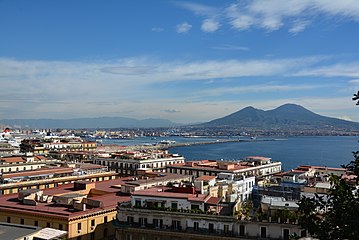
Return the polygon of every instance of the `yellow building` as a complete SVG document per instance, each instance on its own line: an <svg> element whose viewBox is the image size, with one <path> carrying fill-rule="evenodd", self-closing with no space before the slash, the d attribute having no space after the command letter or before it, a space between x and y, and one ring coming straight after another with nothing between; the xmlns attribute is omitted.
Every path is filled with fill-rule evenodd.
<svg viewBox="0 0 359 240"><path fill-rule="evenodd" d="M72 183L81 180L95 182L102 181L111 180L116 178L118 174L114 172L103 172L101 173L97 173L89 174L85 175L75 176L55 177L46 179L39 179L27 181L16 182L4 184L0 184L0 195L5 195L15 193L17 193L22 190L31 189L43 189L54 188L66 184Z"/></svg>
<svg viewBox="0 0 359 240"><path fill-rule="evenodd" d="M71 184L65 184L53 189L31 189L23 190L16 194L5 195L0 197L0 222L4 222L34 226L55 228L56 229L68 231L67 239L86 240L94 239L98 240L105 239L112 239L115 233L112 222L116 217L116 209L118 202L126 202L130 200L129 195L123 195L119 194L120 186L124 183L122 179L116 179L107 181L95 182L84 181Z"/></svg>

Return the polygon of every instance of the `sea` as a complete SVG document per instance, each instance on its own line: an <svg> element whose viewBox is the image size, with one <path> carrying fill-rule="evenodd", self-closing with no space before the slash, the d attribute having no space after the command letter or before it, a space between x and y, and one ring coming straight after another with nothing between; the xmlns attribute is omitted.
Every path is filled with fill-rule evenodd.
<svg viewBox="0 0 359 240"><path fill-rule="evenodd" d="M289 170L300 165L311 165L333 167L338 167L349 162L354 159L352 151L359 151L359 136L302 136L300 137L291 137L278 139L274 137L268 138L259 138L245 142L231 142L175 147L168 149L172 153L176 153L184 156L187 161L194 160L225 160L236 161L241 160L248 156L259 156L270 157L274 161L282 161L282 169ZM151 145L159 142L163 140L174 141L181 143L224 140L232 138L207 138L203 137L193 138L189 138L174 136L169 137L160 137L156 138L146 137L139 137L132 139L103 139L103 144L115 144L127 146L132 145Z"/></svg>

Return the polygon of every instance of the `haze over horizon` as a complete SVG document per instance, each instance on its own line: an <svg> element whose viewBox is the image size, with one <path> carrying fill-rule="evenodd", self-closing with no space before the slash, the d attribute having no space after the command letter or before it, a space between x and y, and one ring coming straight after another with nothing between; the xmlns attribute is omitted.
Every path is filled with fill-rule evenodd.
<svg viewBox="0 0 359 240"><path fill-rule="evenodd" d="M116 116L140 119L151 118L161 118L182 123L203 122L230 114L248 106L266 110L288 103L295 103L322 115L355 121L359 121L359 110L351 100L352 94L359 90L359 56L357 44L359 40L359 4L354 0L330 1L321 0L311 1L307 0L229 1L139 1L25 1L0 1L0 85L0 119L31 118L48 118L63 119L87 117Z"/></svg>

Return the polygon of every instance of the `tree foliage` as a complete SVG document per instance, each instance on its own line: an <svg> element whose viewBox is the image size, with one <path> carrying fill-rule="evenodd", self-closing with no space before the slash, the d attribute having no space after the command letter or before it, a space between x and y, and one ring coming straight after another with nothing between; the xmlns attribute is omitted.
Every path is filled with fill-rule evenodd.
<svg viewBox="0 0 359 240"><path fill-rule="evenodd" d="M307 230L311 236L324 240L329 239L359 239L359 210L358 177L355 178L354 181L349 181L340 177L332 175L330 178L331 187L326 198L317 194L313 198L303 197L299 202L299 223L302 228ZM346 170L359 177L359 151L354 153L354 160L342 167L348 168ZM359 92L355 94L353 100L359 100Z"/></svg>

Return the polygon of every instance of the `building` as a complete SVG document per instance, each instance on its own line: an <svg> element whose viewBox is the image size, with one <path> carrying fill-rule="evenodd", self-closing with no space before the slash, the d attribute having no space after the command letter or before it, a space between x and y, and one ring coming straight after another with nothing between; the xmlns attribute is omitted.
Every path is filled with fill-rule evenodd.
<svg viewBox="0 0 359 240"><path fill-rule="evenodd" d="M144 239L148 240L183 239L197 240L202 239L235 239L239 237L242 239L256 239L260 238L267 239L289 239L289 235L295 233L302 237L306 235L295 222L283 222L254 219L250 220L242 220L238 218L238 214L240 202L225 203L221 203L219 198L210 196L209 194L199 194L195 192L193 188L156 188L136 191L132 194L130 202L119 204L117 211L117 223L116 240L123 240L129 239L136 240Z"/></svg>
<svg viewBox="0 0 359 240"><path fill-rule="evenodd" d="M33 165L30 163L24 166L29 167L38 166L38 168L33 170L14 172L9 172L0 174L0 195L5 195L13 193L17 193L22 190L29 189L44 189L57 187L64 184L72 183L79 180L83 180L95 182L100 181L115 179L118 174L114 172L108 172L107 167L100 165L77 163L65 163L65 165L61 167L57 161L55 166L53 166L48 163L41 165ZM16 165L11 167L15 170Z"/></svg>
<svg viewBox="0 0 359 240"><path fill-rule="evenodd" d="M166 166L173 164L184 164L184 157L177 154L171 154L167 151L161 150L144 150L142 151L122 151L115 153L111 154L111 158L97 158L93 163L104 165L109 167L109 169L114 170L120 174L124 176L141 174L144 172L166 172Z"/></svg>
<svg viewBox="0 0 359 240"><path fill-rule="evenodd" d="M115 232L112 220L116 218L116 208L119 203L131 201L129 193L121 193L122 186L134 182L140 186L150 182L155 185L159 185L165 182L165 176L174 181L180 181L185 177L180 175L167 175L163 174L149 177L145 179L137 179L134 177L130 177L97 182L85 181L74 182L73 184L64 184L56 188L48 189L28 189L19 191L17 194L11 194L0 196L0 221L17 224L44 227L49 227L68 232L66 239L83 239L81 240L94 239L98 240L107 239L113 239Z"/></svg>
<svg viewBox="0 0 359 240"><path fill-rule="evenodd" d="M43 144L43 141L39 139L25 139L21 141L20 148L20 152L27 153L29 152L35 155L47 155L48 153L48 149L45 148Z"/></svg>
<svg viewBox="0 0 359 240"><path fill-rule="evenodd" d="M298 207L297 201L293 201L287 200L283 197L279 197L267 196L266 195L262 197L261 204L261 208L263 213L269 215L267 216L272 216L276 214L276 212L280 210L284 210L294 212L297 210L299 206Z"/></svg>
<svg viewBox="0 0 359 240"><path fill-rule="evenodd" d="M9 183L20 182L35 180L48 179L61 177L76 176L85 175L95 173L108 172L107 167L100 165L80 163L66 163L63 167L53 166L48 166L28 171L18 171L18 167L16 167L17 171L16 171L14 166L14 172L2 173L0 176L0 183L3 184Z"/></svg>
<svg viewBox="0 0 359 240"><path fill-rule="evenodd" d="M20 224L4 223L0 222L0 239L19 240L24 240L22 239L31 240L57 240L64 239L67 234L67 232L50 228L43 228L33 226L21 225Z"/></svg>
<svg viewBox="0 0 359 240"><path fill-rule="evenodd" d="M79 138L67 138L59 139L61 138L41 139L25 139L21 141L20 147L20 151L25 153L30 152L34 154L38 154L47 155L51 151L62 151L71 152L92 151L96 151L97 147L97 142L92 142L84 141Z"/></svg>
<svg viewBox="0 0 359 240"><path fill-rule="evenodd" d="M18 154L20 152L20 148L16 146L14 146L6 142L1 142L1 137L0 139L0 156L4 156L9 155Z"/></svg>
<svg viewBox="0 0 359 240"><path fill-rule="evenodd" d="M271 158L257 157L247 157L245 160L233 162L225 161L210 160L192 161L169 165L166 168L168 172L173 173L193 175L194 176L199 177L203 175L216 176L221 173L230 173L236 176L249 176L266 177L271 175L277 173L281 172L281 162L275 162L271 161Z"/></svg>
<svg viewBox="0 0 359 240"><path fill-rule="evenodd" d="M19 224L53 228L68 231L67 239L105 239L114 234L114 230L111 221L115 218L117 202L129 201L129 196L123 195L116 195L119 189L111 188L111 181L116 184L121 182L114 180L99 182L81 182L69 185L63 185L56 188L42 190L34 189L21 191L17 194L11 194L0 197L0 221Z"/></svg>
<svg viewBox="0 0 359 240"><path fill-rule="evenodd" d="M47 165L56 164L57 164L61 161L54 159L49 159L44 156L41 155L35 156L31 154L28 154L24 155L14 155L10 156L0 157L0 172L1 174L17 172L36 170Z"/></svg>
<svg viewBox="0 0 359 240"><path fill-rule="evenodd" d="M255 177L236 176L230 173L219 173L217 177L215 176L202 175L194 180L194 185L197 192L210 194L212 196L219 197L222 202L226 202L245 201L251 199L253 187L255 186Z"/></svg>
<svg viewBox="0 0 359 240"><path fill-rule="evenodd" d="M62 185L71 183L82 180L85 181L89 181L93 182L104 181L113 179L117 178L118 174L114 172L103 172L99 173L95 173L83 175L47 178L41 179L24 181L8 183L4 184L0 184L0 195L5 195L19 192L26 189L43 189L54 188Z"/></svg>

